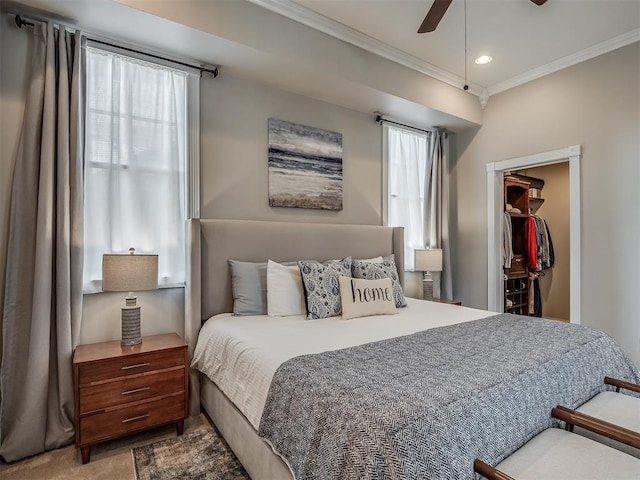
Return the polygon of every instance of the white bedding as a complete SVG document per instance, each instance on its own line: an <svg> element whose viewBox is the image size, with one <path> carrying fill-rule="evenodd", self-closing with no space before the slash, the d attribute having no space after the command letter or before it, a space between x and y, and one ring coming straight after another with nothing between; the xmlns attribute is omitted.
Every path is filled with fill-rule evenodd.
<svg viewBox="0 0 640 480"><path fill-rule="evenodd" d="M492 314L486 311L446 304L418 300L407 298L408 307L398 309L398 314L364 317L345 320L339 317L307 321L304 316L285 317L217 315L208 320L201 328L192 363L192 367L206 374L236 406L257 430L274 373L283 362L296 356L340 349L413 333L432 328L485 318Z"/></svg>

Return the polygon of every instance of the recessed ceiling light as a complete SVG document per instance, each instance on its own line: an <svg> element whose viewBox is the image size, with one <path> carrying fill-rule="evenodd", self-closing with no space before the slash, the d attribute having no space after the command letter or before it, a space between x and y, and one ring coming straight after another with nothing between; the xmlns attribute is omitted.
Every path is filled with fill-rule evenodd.
<svg viewBox="0 0 640 480"><path fill-rule="evenodd" d="M492 57L488 55L482 55L475 59L475 63L481 65L486 64L492 61Z"/></svg>

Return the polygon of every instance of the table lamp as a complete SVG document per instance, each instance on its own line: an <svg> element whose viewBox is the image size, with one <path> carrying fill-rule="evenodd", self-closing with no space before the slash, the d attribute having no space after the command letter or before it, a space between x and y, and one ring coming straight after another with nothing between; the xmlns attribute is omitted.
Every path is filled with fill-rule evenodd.
<svg viewBox="0 0 640 480"><path fill-rule="evenodd" d="M423 284L423 300L433 300L433 280L431 272L438 272L442 271L442 249L415 249L414 251L415 267L415 271L424 271Z"/></svg>
<svg viewBox="0 0 640 480"><path fill-rule="evenodd" d="M130 254L104 254L102 267L103 281L103 291L110 291L129 292L125 300L125 305L122 309L121 340L121 345L125 346L141 344L142 340L140 324L140 307L136 303L137 298L132 292L157 289L158 269L158 255L148 254L134 255L135 249L129 248Z"/></svg>

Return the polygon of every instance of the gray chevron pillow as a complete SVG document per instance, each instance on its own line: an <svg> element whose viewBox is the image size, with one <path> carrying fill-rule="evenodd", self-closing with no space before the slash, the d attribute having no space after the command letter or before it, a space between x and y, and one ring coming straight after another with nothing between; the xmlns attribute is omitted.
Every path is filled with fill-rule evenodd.
<svg viewBox="0 0 640 480"><path fill-rule="evenodd" d="M371 280L385 278L390 278L393 286L393 294L396 307L406 307L407 305L399 279L395 263L394 254L383 257L383 263L378 263L356 260L352 261L352 277Z"/></svg>
<svg viewBox="0 0 640 480"><path fill-rule="evenodd" d="M315 261L298 261L304 286L308 313L307 319L318 319L341 315L341 304L339 282L338 280L339 276L344 276L351 277L351 267L352 261L351 256L341 260L335 260L322 263Z"/></svg>

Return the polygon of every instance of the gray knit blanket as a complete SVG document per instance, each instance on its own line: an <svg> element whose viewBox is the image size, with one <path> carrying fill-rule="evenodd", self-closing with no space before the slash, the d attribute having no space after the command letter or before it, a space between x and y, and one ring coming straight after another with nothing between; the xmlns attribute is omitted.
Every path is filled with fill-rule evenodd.
<svg viewBox="0 0 640 480"><path fill-rule="evenodd" d="M258 431L287 461L298 479L474 479L473 460L478 458L495 465L544 429L558 425L549 414L558 403L574 409L604 389L603 378L609 376L634 381L640 380L638 370L609 336L599 331L566 323L508 314L501 314L481 320L423 331L410 335L340 350L293 358L281 365L274 375Z"/></svg>

